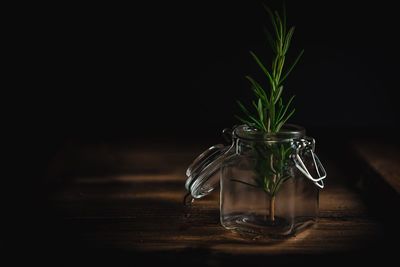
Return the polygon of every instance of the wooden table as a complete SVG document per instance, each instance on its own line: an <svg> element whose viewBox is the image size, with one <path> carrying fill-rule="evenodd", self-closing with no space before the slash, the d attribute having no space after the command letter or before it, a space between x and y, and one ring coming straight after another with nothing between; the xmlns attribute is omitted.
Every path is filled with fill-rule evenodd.
<svg viewBox="0 0 400 267"><path fill-rule="evenodd" d="M385 262L387 257L392 257L392 247L388 242L398 235L398 229L392 228L391 220L383 220L372 211L364 200L362 192L352 185L357 185L357 171L350 171L346 162L330 157L328 152L321 156L328 173L326 188L320 192L320 218L317 225L289 239L280 241L248 240L224 229L219 222L219 207L218 192L214 192L208 197L194 202L193 206L189 208L182 205L184 194L185 170L192 160L207 147L190 145L182 146L167 144L77 144L71 143L60 150L50 166L48 185L52 185L49 204L54 224L52 241L57 240L63 243L62 249L76 255L90 255L101 258L106 255L116 255L111 262L121 258L133 262L145 261L149 263L183 265L244 265L253 264L308 263L312 265L335 265L352 260L359 262ZM389 202L382 212L391 215L394 211Z"/></svg>

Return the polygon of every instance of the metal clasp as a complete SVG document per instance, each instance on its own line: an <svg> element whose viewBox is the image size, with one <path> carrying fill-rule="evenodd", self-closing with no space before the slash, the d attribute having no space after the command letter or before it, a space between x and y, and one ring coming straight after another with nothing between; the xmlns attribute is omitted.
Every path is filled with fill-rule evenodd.
<svg viewBox="0 0 400 267"><path fill-rule="evenodd" d="M320 188L324 188L324 184L323 179L325 179L327 175L325 170L316 154L314 153L315 147L315 140L312 138L306 137L299 140L293 141L296 150L292 157L296 167L309 179L314 182L314 184ZM317 172L318 178L314 178L310 173L303 161L300 155L303 151L310 152Z"/></svg>

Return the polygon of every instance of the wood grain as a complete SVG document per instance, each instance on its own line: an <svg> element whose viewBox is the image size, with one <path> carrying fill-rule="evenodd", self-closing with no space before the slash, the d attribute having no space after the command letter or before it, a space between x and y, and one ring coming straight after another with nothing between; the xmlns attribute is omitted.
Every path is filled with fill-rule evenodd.
<svg viewBox="0 0 400 267"><path fill-rule="evenodd" d="M365 162L391 187L395 190L397 194L400 194L400 157L399 153L400 149L400 146L380 140L362 140L364 141L355 142L353 146L356 152L361 159Z"/></svg>
<svg viewBox="0 0 400 267"><path fill-rule="evenodd" d="M141 253L179 253L187 251L198 253L206 251L217 257L223 255L249 256L254 255L272 256L287 255L319 255L345 253L359 253L364 250L374 250L385 237L385 232L381 223L368 214L368 208L358 194L346 185L346 181L350 179L346 171L331 159L324 159L328 175L326 187L320 194L320 218L317 225L293 237L283 241L263 240L249 240L224 229L219 223L219 207L218 192L214 192L208 197L197 201L189 208L182 205L184 194L185 170L189 163L205 148L196 146L180 147L168 145L159 145L154 147L110 145L88 145L70 146L61 151L54 161L49 176L49 183L53 183L55 189L51 196L54 211L71 232L75 233L74 238L86 248Z"/></svg>

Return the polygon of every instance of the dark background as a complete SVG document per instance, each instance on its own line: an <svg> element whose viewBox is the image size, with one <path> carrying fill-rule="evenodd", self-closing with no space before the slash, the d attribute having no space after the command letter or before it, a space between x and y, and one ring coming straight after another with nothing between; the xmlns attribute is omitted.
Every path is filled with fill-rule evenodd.
<svg viewBox="0 0 400 267"><path fill-rule="evenodd" d="M248 102L252 97L249 85L244 76L249 74L266 84L261 72L250 56L249 51L254 51L269 65L271 54L262 30L270 22L259 1L147 1L143 3L136 2L128 6L95 4L91 5L75 4L35 6L24 21L16 34L22 39L16 47L22 57L14 62L25 73L15 80L16 103L12 110L13 115L20 114L23 120L14 120L19 138L13 156L18 162L13 175L23 177L16 199L15 191L7 189L14 197L15 208L12 212L16 218L24 214L25 219L13 224L19 229L21 236L32 234L36 228L45 231L42 221L31 221L27 228L26 219L50 216L46 207L52 204L45 201L49 189L40 183L47 170L49 161L65 143L76 140L87 142L124 142L128 140L149 145L154 142L181 143L210 143L220 139L220 131L237 123L234 115L240 113L236 103L238 99ZM291 48L291 60L301 49L305 49L304 56L287 81L285 88L285 97L295 94L296 113L291 122L303 125L311 136L327 144L333 139L335 143L358 137L384 138L397 135L399 114L398 107L398 10L394 1L286 1L289 25L297 25ZM281 1L264 1L273 8L281 8ZM19 248L19 241L25 238L15 240L15 247Z"/></svg>
<svg viewBox="0 0 400 267"><path fill-rule="evenodd" d="M241 114L236 104L237 98L248 102L252 97L250 87L244 76L249 74L266 84L261 72L248 53L251 49L264 60L266 66L270 65L271 52L262 28L270 23L260 1L214 1L158 2L150 1L129 6L83 5L58 6L36 17L32 35L29 43L32 48L30 67L34 73L31 83L36 88L27 99L35 116L29 127L38 131L45 140L74 137L103 138L160 138L175 142L188 136L219 135L221 129L237 124L234 114ZM398 45L397 10L391 1L364 1L359 3L352 1L287 1L289 25L296 25L289 61L294 58L301 49L305 49L305 54L287 81L285 88L286 97L295 94L296 113L292 121L318 133L346 136L349 132L374 134L396 129L398 113L397 103L398 87L397 83ZM281 8L281 1L266 1L273 8Z"/></svg>

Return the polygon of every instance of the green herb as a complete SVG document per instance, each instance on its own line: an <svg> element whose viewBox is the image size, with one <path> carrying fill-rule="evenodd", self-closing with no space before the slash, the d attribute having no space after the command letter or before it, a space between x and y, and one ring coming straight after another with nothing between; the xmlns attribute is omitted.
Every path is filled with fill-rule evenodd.
<svg viewBox="0 0 400 267"><path fill-rule="evenodd" d="M237 116L240 121L261 131L269 133L279 132L282 127L294 113L295 109L290 107L295 96L292 96L286 104L282 99L283 83L296 65L303 54L304 50L301 51L293 62L289 67L285 68L286 58L295 29L294 25L287 30L286 14L286 10L284 6L282 16L276 11L272 12L267 6L263 6L271 19L273 30L273 35L266 28L266 35L273 52L273 58L270 70L265 66L255 53L249 52L255 61L266 76L269 86L269 91L265 90L261 85L250 76L245 76L250 83L256 99L252 101L252 106L256 110L255 115L238 100L238 105L246 117L241 117Z"/></svg>
<svg viewBox="0 0 400 267"><path fill-rule="evenodd" d="M269 90L265 90L260 84L250 76L245 76L250 83L256 98L252 101L252 105L255 110L252 114L239 100L238 105L246 117L237 117L244 123L262 132L269 133L276 133L280 131L282 127L294 113L295 109L290 107L295 96L292 96L285 104L282 98L283 83L294 68L303 54L304 50L301 51L291 65L285 67L286 58L295 28L293 27L287 28L286 15L286 11L284 6L282 16L276 11L272 12L268 7L264 6L271 20L273 30L273 34L266 30L268 40L273 52L273 58L271 66L269 69L265 66L255 53L251 52L250 53L267 78L269 86ZM289 157L293 149L290 144L265 143L261 142L253 145L253 149L255 152L255 170L257 174L253 183L244 182L240 180L232 179L232 181L241 183L250 186L260 188L268 195L270 200L269 213L270 221L275 221L275 201L276 195L283 183L291 177L288 171Z"/></svg>

